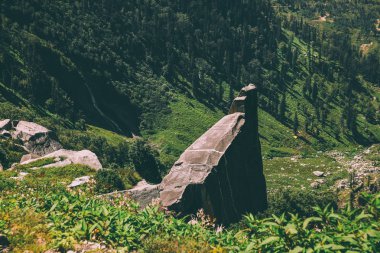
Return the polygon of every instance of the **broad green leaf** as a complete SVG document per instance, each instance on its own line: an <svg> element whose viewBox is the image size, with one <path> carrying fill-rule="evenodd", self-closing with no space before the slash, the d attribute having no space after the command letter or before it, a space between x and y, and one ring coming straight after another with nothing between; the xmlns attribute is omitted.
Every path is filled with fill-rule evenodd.
<svg viewBox="0 0 380 253"><path fill-rule="evenodd" d="M306 219L305 220L303 223L303 229L306 229L308 226L310 222L322 222L322 219L318 217L310 217Z"/></svg>
<svg viewBox="0 0 380 253"><path fill-rule="evenodd" d="M252 252L255 247L255 242L251 242L247 247L245 250L245 252Z"/></svg>
<svg viewBox="0 0 380 253"><path fill-rule="evenodd" d="M344 246L335 244L326 244L325 246L324 244L322 248L325 249L335 250L333 251L338 250L344 250L345 248Z"/></svg>
<svg viewBox="0 0 380 253"><path fill-rule="evenodd" d="M289 223L291 224L287 224L285 227L285 230L287 234L289 234L293 235L298 233L297 229L295 224Z"/></svg>
<svg viewBox="0 0 380 253"><path fill-rule="evenodd" d="M293 249L288 252L290 253L298 253L302 252L304 248L303 248L299 246L298 246Z"/></svg>
<svg viewBox="0 0 380 253"><path fill-rule="evenodd" d="M355 219L355 221L359 221L363 219L372 218L373 216L369 214L366 214L363 210Z"/></svg>
<svg viewBox="0 0 380 253"><path fill-rule="evenodd" d="M271 236L273 237L269 237L260 243L259 247L266 246L264 245L272 244L272 243L280 240L280 237L276 236Z"/></svg>

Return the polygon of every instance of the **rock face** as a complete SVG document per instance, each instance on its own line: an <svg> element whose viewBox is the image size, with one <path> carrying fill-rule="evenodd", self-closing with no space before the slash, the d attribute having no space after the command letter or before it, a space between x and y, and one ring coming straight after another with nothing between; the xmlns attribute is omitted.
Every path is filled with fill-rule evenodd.
<svg viewBox="0 0 380 253"><path fill-rule="evenodd" d="M25 146L31 153L39 155L44 155L53 152L62 148L61 144L57 141L56 137L53 132L44 127L32 122L23 121L19 121L15 127L15 129L12 134L13 138L22 140Z"/></svg>
<svg viewBox="0 0 380 253"><path fill-rule="evenodd" d="M138 200L139 204L143 207L147 206L148 205L155 199L159 199L160 195L160 192L159 185L154 185L148 184L145 180L141 180L133 189L127 191L129 196L134 199Z"/></svg>
<svg viewBox="0 0 380 253"><path fill-rule="evenodd" d="M76 151L62 149L39 158L28 160L24 162L20 163L21 165L31 163L43 159L50 158L54 158L56 159L54 163L43 166L41 168L57 167L61 167L72 164L79 164L86 165L91 168L98 170L102 168L102 166L96 154L88 150Z"/></svg>
<svg viewBox="0 0 380 253"><path fill-rule="evenodd" d="M193 213L202 208L208 214L216 218L218 222L226 224L240 220L242 215L249 212L254 213L264 210L267 206L266 185L263 173L261 150L258 132L257 101L257 92L254 85L250 85L243 88L238 96L234 101L228 115L224 117L192 144L180 157L158 187L159 191L159 198L163 206L183 214ZM134 188L128 192L135 192L131 194L137 201L148 203L146 195L141 200L138 188ZM152 190L151 199L157 196L156 191ZM142 188L146 191L146 187Z"/></svg>

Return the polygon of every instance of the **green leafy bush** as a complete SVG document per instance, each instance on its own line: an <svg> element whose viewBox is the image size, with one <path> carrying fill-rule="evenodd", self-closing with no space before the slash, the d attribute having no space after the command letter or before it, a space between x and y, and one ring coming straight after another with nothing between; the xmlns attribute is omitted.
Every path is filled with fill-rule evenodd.
<svg viewBox="0 0 380 253"><path fill-rule="evenodd" d="M115 191L124 190L125 190L125 186L122 180L118 174L115 170L106 169L102 169L97 172L95 176L96 185L95 186L95 191L98 193L107 193Z"/></svg>
<svg viewBox="0 0 380 253"><path fill-rule="evenodd" d="M130 157L133 164L137 172L145 179L149 182L155 183L159 183L161 180L161 176L160 174L163 169L161 164L155 157L159 156L152 148L152 147L142 140L138 139L137 141L133 143L129 152Z"/></svg>
<svg viewBox="0 0 380 253"><path fill-rule="evenodd" d="M1 174L0 175L0 192L3 191L10 190L14 188L16 184L16 181L12 179L5 177Z"/></svg>
<svg viewBox="0 0 380 253"><path fill-rule="evenodd" d="M314 207L319 206L324 206L329 205L336 208L338 200L337 196L334 192L330 191L326 191L322 193L315 191L308 191L296 189L282 189L274 193L269 194L268 200L269 206L267 210L261 215L265 216L269 216L273 214L279 215L286 212L292 213L296 213L300 216L314 215Z"/></svg>
<svg viewBox="0 0 380 253"><path fill-rule="evenodd" d="M34 191L23 193L0 195L0 223L6 234L12 242L11 249L32 249L36 246L29 235L37 235L41 238L50 238L47 247L64 251L71 249L80 241L87 240L104 243L109 247L123 251L145 250L147 252L172 252L181 251L192 252L210 249L216 252L331 252L375 252L380 246L380 195L363 195L366 205L357 209L347 208L336 211L329 206L322 208L314 208L315 215L303 218L296 214L286 213L268 218L262 219L250 214L245 215L240 228L225 228L211 224L203 225L202 219L194 220L190 223L186 217L181 219L175 218L172 214L165 212L157 206L150 206L142 210L124 195L111 200L91 197L81 192L69 192L65 190L61 190L38 196ZM17 214L24 213L31 218L25 219L14 219L15 209ZM44 224L49 224L49 230L44 229ZM36 227L35 220L42 224Z"/></svg>

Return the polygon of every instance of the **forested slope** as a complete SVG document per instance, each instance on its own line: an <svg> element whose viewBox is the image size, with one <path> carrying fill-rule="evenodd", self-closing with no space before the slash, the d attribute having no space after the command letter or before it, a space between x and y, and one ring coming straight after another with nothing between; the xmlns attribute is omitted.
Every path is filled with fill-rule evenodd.
<svg viewBox="0 0 380 253"><path fill-rule="evenodd" d="M0 81L33 103L72 122L88 122L129 136L141 135L147 138L159 148L162 160L168 165L193 141L225 113L235 92L248 83L255 83L260 89L260 131L266 152L270 147L281 148L281 152L301 152L294 149L320 149L356 143L367 144L379 141L380 135L378 127L379 92L373 83L375 78L350 71L351 66L325 54L313 42L318 36L309 29L291 29L268 0L246 1L152 1L148 0L124 1L12 1L4 0L1 6L0 64L1 68Z"/></svg>

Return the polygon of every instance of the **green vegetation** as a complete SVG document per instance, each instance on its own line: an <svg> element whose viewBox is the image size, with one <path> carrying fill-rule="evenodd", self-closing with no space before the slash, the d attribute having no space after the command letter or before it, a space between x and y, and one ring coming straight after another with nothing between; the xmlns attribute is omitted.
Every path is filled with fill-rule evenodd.
<svg viewBox="0 0 380 253"><path fill-rule="evenodd" d="M110 248L128 251L136 250L162 252L183 250L187 252L204 251L259 251L282 252L286 251L301 252L305 250L312 250L321 252L340 251L373 252L379 247L380 235L379 229L380 201L380 195L362 195L363 206L356 209L349 207L337 211L330 207L318 208L313 209L315 215L303 218L291 213L265 218L257 218L252 215L246 215L238 227L224 228L215 225L212 220L201 211L188 224L189 218L176 218L164 211L158 206L151 206L143 210L124 196L118 197L111 200L94 198L87 191L69 192L63 189L59 191L53 189L44 195L37 190L21 188L23 193L9 191L1 196L0 203L0 230L8 236L11 242L12 251L20 253L24 250L43 251L49 249L69 250L79 246L81 241L88 240L105 243Z"/></svg>
<svg viewBox="0 0 380 253"><path fill-rule="evenodd" d="M360 40L376 40L371 24L379 9L371 2L356 1L352 6L346 3L323 5L324 1L277 1L281 8L271 6L268 1L214 1L205 7L202 1L179 3L172 1L159 1L125 2L117 0L106 6L100 1L69 3L61 1L55 3L45 2L4 1L1 14L0 64L3 70L0 77L7 91L0 115L4 117L34 119L59 132L64 145L70 148L89 146L100 156L103 163L128 163L120 158L111 158L111 152L118 152L104 143L116 146L124 144L125 138L102 129L106 128L130 136L136 134L148 139L159 152L159 159L167 169L185 148L225 113L236 92L245 84L254 83L259 87L260 127L264 151L271 148L292 148L294 153L379 142L378 114L380 93L375 84L379 74L371 68L379 65L373 52L361 60L358 48L351 49L350 38L343 37L347 29ZM325 22L319 26L311 20L327 11L333 16L334 23ZM136 10L139 16L125 10L131 9ZM297 132L293 129L297 118ZM342 9L354 10L347 14ZM20 95L11 93L16 90Z"/></svg>
<svg viewBox="0 0 380 253"><path fill-rule="evenodd" d="M113 170L109 170L104 169L100 170L95 174L95 178L94 178L96 182L95 189L96 192L101 194L105 193L109 193L111 192L125 190L125 186L122 180L118 174Z"/></svg>
<svg viewBox="0 0 380 253"><path fill-rule="evenodd" d="M309 192L311 189L310 185L314 180L319 178L313 174L313 171L321 171L328 175L325 180L327 182L321 187L326 188L332 187L337 180L340 179L347 178L348 174L347 170L334 160L332 158L322 155L322 154L311 157L302 158L301 156L283 157L279 157L264 160L264 174L266 175L267 187L271 190L280 189L284 187L287 188L291 188L302 189Z"/></svg>
<svg viewBox="0 0 380 253"><path fill-rule="evenodd" d="M224 114L219 110L213 111L205 105L195 100L191 100L185 96L181 95L177 95L173 97L173 102L170 104L171 114L165 116L160 119L157 124L157 129L151 131L147 131L144 135L149 136L149 140L160 148L160 160L168 167L170 167L185 149L206 131L210 127L220 119Z"/></svg>
<svg viewBox="0 0 380 253"><path fill-rule="evenodd" d="M379 86L380 44L376 21L380 17L379 0L333 0L252 0L168 1L164 0L106 1L41 1L3 0L0 5L0 119L28 120L42 125L56 132L59 140L66 149L94 151L106 169L96 172L83 165L70 165L62 168L30 169L53 163L52 159L46 159L0 172L0 232L9 238L13 252L79 249L84 240L102 243L119 251L167 252L374 252L380 248L380 199L378 183L367 183L337 192L334 186L337 180L346 178L351 185L353 177L339 161L333 159L324 151L334 149L344 151L343 163L359 154L379 167L379 145L372 145L371 152L365 153L362 147L380 142L380 93ZM240 223L223 229L200 210L194 217L178 217L155 204L143 210L125 196L101 199L94 194L132 188L142 178L157 184L183 150L223 116L238 90L247 83L253 83L259 88L259 132L262 145L270 208L265 213L245 215ZM26 153L20 144L12 140L0 139L0 163L6 170ZM70 191L66 186L74 179L83 176L91 176L96 180ZM329 174L316 190L309 185L318 178L312 173L317 170ZM14 179L21 172L28 172L23 181Z"/></svg>

